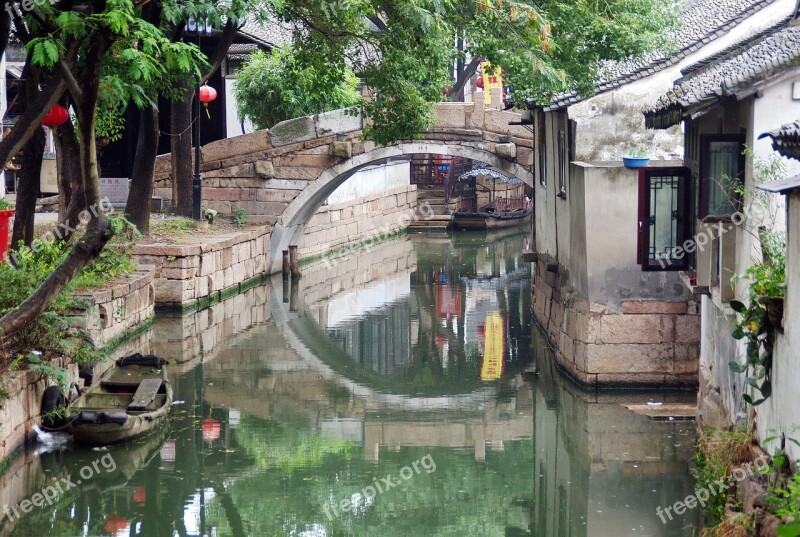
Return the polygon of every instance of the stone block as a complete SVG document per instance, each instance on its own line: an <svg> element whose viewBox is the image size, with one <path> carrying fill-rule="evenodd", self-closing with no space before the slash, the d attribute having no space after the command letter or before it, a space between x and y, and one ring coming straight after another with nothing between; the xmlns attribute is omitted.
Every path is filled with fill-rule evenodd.
<svg viewBox="0 0 800 537"><path fill-rule="evenodd" d="M277 124L269 130L270 141L273 147L278 147L313 139L317 136L313 116L305 116L284 121Z"/></svg>
<svg viewBox="0 0 800 537"><path fill-rule="evenodd" d="M332 145L332 152L333 156L341 158L350 158L353 154L353 144L348 141L334 141Z"/></svg>
<svg viewBox="0 0 800 537"><path fill-rule="evenodd" d="M273 179L275 172L273 163L269 160L257 160L254 165L254 171L257 177L261 179Z"/></svg>
<svg viewBox="0 0 800 537"><path fill-rule="evenodd" d="M184 288L182 280L173 280L160 278L154 281L155 299L157 303L181 303L183 299L183 292Z"/></svg>
<svg viewBox="0 0 800 537"><path fill-rule="evenodd" d="M240 201L238 200L248 201L252 200L253 191L249 189L233 188L203 188L203 199L206 200L233 201Z"/></svg>
<svg viewBox="0 0 800 537"><path fill-rule="evenodd" d="M275 177L284 180L300 180L309 181L316 180L319 176L321 172L321 169L315 168L308 168L288 166L275 166ZM267 186L272 186L271 184Z"/></svg>
<svg viewBox="0 0 800 537"><path fill-rule="evenodd" d="M605 373L665 373L673 370L673 350L670 344L603 344L587 344L587 372L592 374Z"/></svg>
<svg viewBox="0 0 800 537"><path fill-rule="evenodd" d="M651 300L647 301L624 301L622 304L622 311L626 314L686 314L688 306L686 302L670 302L664 301Z"/></svg>
<svg viewBox="0 0 800 537"><path fill-rule="evenodd" d="M511 160L515 159L517 155L517 146L513 143L498 143L495 147L495 151L497 155L501 157L506 159Z"/></svg>
<svg viewBox="0 0 800 537"><path fill-rule="evenodd" d="M362 116L357 108L335 110L315 115L316 133L318 137L327 136L333 134L340 134L362 130Z"/></svg>
<svg viewBox="0 0 800 537"><path fill-rule="evenodd" d="M188 268L184 269L174 268L163 268L161 272L161 278L176 279L184 279L193 278L197 272L197 268Z"/></svg>
<svg viewBox="0 0 800 537"><path fill-rule="evenodd" d="M675 327L675 341L681 343L697 343L700 339L700 316L694 315L679 315L674 317Z"/></svg>
<svg viewBox="0 0 800 537"><path fill-rule="evenodd" d="M201 148L202 161L206 162L225 159L235 156L267 150L271 148L269 137L270 132L266 130L262 130L251 133L229 138L225 138L208 144Z"/></svg>
<svg viewBox="0 0 800 537"><path fill-rule="evenodd" d="M205 172L203 175L204 185L207 180L217 178L247 178L255 176L254 163L244 163L234 166L226 167L222 167L216 170Z"/></svg>
<svg viewBox="0 0 800 537"><path fill-rule="evenodd" d="M600 336L602 343L660 343L671 339L671 330L666 334L665 324L661 315L602 315Z"/></svg>
<svg viewBox="0 0 800 537"><path fill-rule="evenodd" d="M436 114L436 119L435 126L438 128L467 128L466 119L466 105L459 103L441 103L437 105Z"/></svg>

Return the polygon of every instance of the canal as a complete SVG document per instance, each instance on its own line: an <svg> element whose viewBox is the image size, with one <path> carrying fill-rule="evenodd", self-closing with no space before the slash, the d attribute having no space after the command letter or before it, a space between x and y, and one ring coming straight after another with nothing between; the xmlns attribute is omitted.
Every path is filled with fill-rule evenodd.
<svg viewBox="0 0 800 537"><path fill-rule="evenodd" d="M690 471L695 431L694 421L654 420L626 407L692 400L693 393L600 393L583 391L553 370L549 350L531 319L530 266L519 259L525 232L507 232L401 236L360 252L306 266L297 286L276 278L206 309L183 316L159 315L154 328L124 349L166 356L176 401L169 426L138 442L101 449L32 447L13 461L0 478L0 504L17 505L58 483L64 492L15 517L13 509L0 520L0 537L11 536L333 536L691 536L700 516L696 509L663 524L655 512L694 492Z"/></svg>

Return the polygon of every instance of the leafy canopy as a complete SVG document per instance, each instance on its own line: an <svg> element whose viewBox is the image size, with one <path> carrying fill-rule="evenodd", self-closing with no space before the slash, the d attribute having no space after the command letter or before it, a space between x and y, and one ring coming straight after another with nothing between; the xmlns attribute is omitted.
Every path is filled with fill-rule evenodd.
<svg viewBox="0 0 800 537"><path fill-rule="evenodd" d="M250 117L259 129L271 128L276 123L293 118L356 105L362 100L356 88L358 80L351 70L337 66L319 68L313 65L307 66L299 62L294 49L286 47L268 53L256 52L249 62L237 73L236 94L239 117Z"/></svg>
<svg viewBox="0 0 800 537"><path fill-rule="evenodd" d="M325 73L346 73L348 67L361 78L370 93L363 109L371 121L364 134L380 144L416 137L432 122L432 104L442 100L443 90L452 84L454 60L479 57L505 69L507 84L513 88L512 102L521 107L532 102L545 102L550 94L566 91L592 92L604 61L628 59L669 45L668 32L677 25L678 13L673 0L540 0L302 0L298 1L266 0L268 8L259 13L267 24L275 18L295 28L292 59L306 68ZM463 51L456 47L457 35L466 41ZM343 77L334 82L341 85Z"/></svg>

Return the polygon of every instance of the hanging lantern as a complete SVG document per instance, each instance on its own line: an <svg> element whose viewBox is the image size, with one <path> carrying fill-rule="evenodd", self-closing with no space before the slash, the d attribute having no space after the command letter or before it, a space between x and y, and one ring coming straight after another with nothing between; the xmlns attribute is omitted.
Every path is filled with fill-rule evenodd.
<svg viewBox="0 0 800 537"><path fill-rule="evenodd" d="M207 418L202 421L202 435L204 441L211 442L220 438L221 434L221 425L219 421L211 418Z"/></svg>
<svg viewBox="0 0 800 537"><path fill-rule="evenodd" d="M208 117L210 120L210 114L208 110L208 104L216 99L217 95L217 91L212 87L205 84L199 88L199 98L200 102L204 105Z"/></svg>
<svg viewBox="0 0 800 537"><path fill-rule="evenodd" d="M55 104L47 115L42 119L41 124L47 127L52 128L56 127L66 122L69 117L69 114L66 108L58 104Z"/></svg>

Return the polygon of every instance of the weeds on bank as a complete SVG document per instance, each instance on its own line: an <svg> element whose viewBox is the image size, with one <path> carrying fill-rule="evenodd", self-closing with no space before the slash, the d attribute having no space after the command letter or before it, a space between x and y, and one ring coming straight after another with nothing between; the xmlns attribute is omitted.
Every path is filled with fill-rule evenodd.
<svg viewBox="0 0 800 537"><path fill-rule="evenodd" d="M734 467L749 460L751 439L750 435L744 430L725 431L711 428L705 428L700 431L697 441L697 450L694 457L695 463L692 473L697 481L697 489L709 489L721 479L727 479ZM728 494L717 494L710 497L703 511L704 521L707 526L713 526L709 530L723 522ZM716 533L705 531L700 535L716 536L721 535L737 535L733 533Z"/></svg>

